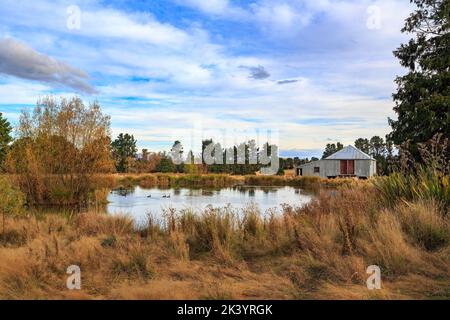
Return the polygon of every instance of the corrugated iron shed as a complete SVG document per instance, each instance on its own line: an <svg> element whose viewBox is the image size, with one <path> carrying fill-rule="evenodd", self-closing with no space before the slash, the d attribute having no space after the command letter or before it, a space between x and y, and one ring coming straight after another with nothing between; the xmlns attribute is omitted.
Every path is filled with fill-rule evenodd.
<svg viewBox="0 0 450 320"><path fill-rule="evenodd" d="M339 151L333 154L326 158L324 159L329 160L351 160L355 159L362 160L373 160L373 158L367 154L362 151L351 145L345 147Z"/></svg>

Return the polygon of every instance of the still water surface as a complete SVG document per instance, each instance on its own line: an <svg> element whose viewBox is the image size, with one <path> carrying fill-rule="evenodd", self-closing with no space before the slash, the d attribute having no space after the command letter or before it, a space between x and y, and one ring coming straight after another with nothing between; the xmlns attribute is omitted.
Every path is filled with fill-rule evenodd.
<svg viewBox="0 0 450 320"><path fill-rule="evenodd" d="M112 190L108 198L109 203L107 207L108 214L130 214L136 221L143 222L149 213L157 217L170 207L177 210L188 209L192 209L197 212L203 211L209 204L215 208L222 208L226 206L230 206L238 210L242 209L248 206L255 205L259 208L262 213L267 213L271 211L277 212L281 212L282 204L286 204L295 207L300 207L312 200L313 194L304 190L292 187L240 187L226 188L218 190L202 189L189 189L185 188L175 189L160 189L156 188L148 189L137 187L132 190Z"/></svg>

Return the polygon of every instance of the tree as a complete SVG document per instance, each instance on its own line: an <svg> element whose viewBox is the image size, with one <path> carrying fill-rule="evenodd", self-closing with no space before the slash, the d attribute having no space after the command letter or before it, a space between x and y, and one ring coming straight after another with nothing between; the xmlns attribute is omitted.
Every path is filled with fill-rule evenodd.
<svg viewBox="0 0 450 320"><path fill-rule="evenodd" d="M388 167L387 158L387 149L386 144L384 141L384 139L378 136L374 136L370 139L369 143L370 147L370 155L376 160L377 166L377 173L380 175L387 174L388 170L387 165Z"/></svg>
<svg viewBox="0 0 450 320"><path fill-rule="evenodd" d="M116 140L111 143L113 158L115 159L116 163L116 168L118 172L129 172L131 159L135 159L137 151L136 142L133 135L129 135L128 133L120 133Z"/></svg>
<svg viewBox="0 0 450 320"><path fill-rule="evenodd" d="M333 144L327 144L322 156L322 160L323 159L333 154L342 149L343 149L343 145L339 142L336 143L338 144L331 143Z"/></svg>
<svg viewBox="0 0 450 320"><path fill-rule="evenodd" d="M136 173L145 173L156 172L157 165L158 165L161 159L161 155L159 153L151 152L150 153L148 149L142 149L142 157L138 157L135 161L131 161L128 163L133 165L131 166L133 167L129 168L129 169ZM129 158L130 161L132 158Z"/></svg>
<svg viewBox="0 0 450 320"><path fill-rule="evenodd" d="M368 139L366 138L359 138L354 142L355 147L364 152L367 154L371 153L370 152L370 144Z"/></svg>
<svg viewBox="0 0 450 320"><path fill-rule="evenodd" d="M372 156L376 160L377 164L377 174L387 174L389 170L388 169L387 155L392 155L392 145L389 145L389 151L387 142L385 143L384 139L378 136L373 136L370 140L366 138L358 138L355 142L355 147L368 154Z"/></svg>
<svg viewBox="0 0 450 320"><path fill-rule="evenodd" d="M1 169L3 164L9 147L9 144L12 140L11 133L12 129L10 124L5 118L4 119L2 114L0 111L0 171Z"/></svg>
<svg viewBox="0 0 450 320"><path fill-rule="evenodd" d="M161 153L161 159L156 168L157 173L158 172L167 173L172 173L176 171L176 167L172 160L167 154L163 153L162 155Z"/></svg>
<svg viewBox="0 0 450 320"><path fill-rule="evenodd" d="M406 19L402 32L413 33L415 37L399 47L394 53L403 67L408 68L408 74L395 78L398 86L397 92L393 96L395 103L394 111L397 115L397 120L389 119L389 123L393 130L389 137L397 145L401 145L408 141L408 149L416 161L420 162L419 144L430 140L437 134L441 133L444 138L448 138L450 133L450 23L450 0L412 0L418 8ZM447 152L447 159L450 158Z"/></svg>
<svg viewBox="0 0 450 320"><path fill-rule="evenodd" d="M376 158L379 157L384 157L386 153L386 145L384 142L383 138L382 138L378 136L373 136L370 140L369 144L370 152L371 155Z"/></svg>
<svg viewBox="0 0 450 320"><path fill-rule="evenodd" d="M29 203L48 204L86 204L89 200L94 186L93 175L97 173L110 172L112 168L110 153L110 118L102 113L99 105L96 101L87 106L79 98L75 97L69 100L65 99L58 100L48 97L38 102L32 114L24 111L20 118L18 129L18 138L12 145L5 164L9 172L16 175L20 188L26 195Z"/></svg>

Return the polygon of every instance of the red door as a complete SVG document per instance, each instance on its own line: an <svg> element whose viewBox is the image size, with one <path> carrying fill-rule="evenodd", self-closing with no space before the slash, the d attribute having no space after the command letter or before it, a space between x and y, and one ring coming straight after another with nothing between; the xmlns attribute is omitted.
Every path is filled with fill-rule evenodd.
<svg viewBox="0 0 450 320"><path fill-rule="evenodd" d="M354 175L355 171L355 165L354 160L348 160L347 165L347 174L352 175Z"/></svg>
<svg viewBox="0 0 450 320"><path fill-rule="evenodd" d="M347 173L347 161L345 160L340 160L340 174L342 175L346 175Z"/></svg>

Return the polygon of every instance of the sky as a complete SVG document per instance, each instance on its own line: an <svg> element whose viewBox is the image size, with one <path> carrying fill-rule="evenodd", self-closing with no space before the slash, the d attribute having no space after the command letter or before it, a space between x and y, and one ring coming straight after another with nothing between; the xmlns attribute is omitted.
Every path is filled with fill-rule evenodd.
<svg viewBox="0 0 450 320"><path fill-rule="evenodd" d="M228 146L250 139L257 139L259 143L269 140L279 146L281 156L319 157L327 143L339 141L347 145L362 137L383 136L390 131L387 118L394 118L392 95L396 88L394 78L405 73L391 52L412 36L400 33L404 20L413 9L408 0L279 0L148 0L128 1L72 0L68 1L24 0L0 0L0 111L13 124L17 124L21 110L31 110L39 98L49 95L68 98L77 95L87 104L97 99L105 113L111 116L113 137L124 131L133 134L138 141L138 147L152 151L169 150L175 140L180 140L187 148L195 149L200 138L212 138Z"/></svg>

